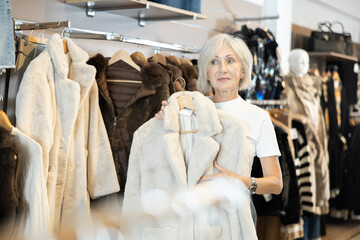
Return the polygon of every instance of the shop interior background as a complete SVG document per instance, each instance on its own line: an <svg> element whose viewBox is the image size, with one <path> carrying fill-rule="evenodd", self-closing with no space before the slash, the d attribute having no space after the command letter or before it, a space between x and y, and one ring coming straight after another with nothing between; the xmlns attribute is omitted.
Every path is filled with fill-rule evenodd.
<svg viewBox="0 0 360 240"><path fill-rule="evenodd" d="M131 37L200 48L209 37L219 32L227 32L240 29L244 24L253 29L266 26L273 32L279 45L282 73L288 73L287 57L291 49L291 35L292 23L311 29L317 29L317 23L324 21L339 21L343 23L345 30L351 33L353 42L360 43L360 18L358 12L360 8L360 1L356 0L275 0L202 0L201 13L208 19L191 20L148 21L144 27L138 26L138 19L131 18L105 12L96 12L94 17L87 17L85 8L81 8L68 4L63 0L11 0L13 18L42 22L63 21L70 19L72 27L108 32L112 32ZM104 40L83 40L75 39L75 42L92 56L97 53L101 53L106 56L110 56L119 49L125 50L130 54L138 50L148 57L154 54L154 48ZM233 23L234 16L241 18L272 16L280 16L275 20L249 21ZM184 56L179 52L160 51L166 55ZM49 30L33 32L33 35L54 33ZM196 54L186 54L186 58L197 58Z"/></svg>

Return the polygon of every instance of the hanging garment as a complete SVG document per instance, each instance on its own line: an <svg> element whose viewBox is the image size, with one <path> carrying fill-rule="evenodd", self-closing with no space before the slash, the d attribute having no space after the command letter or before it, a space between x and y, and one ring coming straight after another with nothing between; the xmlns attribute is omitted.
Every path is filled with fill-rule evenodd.
<svg viewBox="0 0 360 240"><path fill-rule="evenodd" d="M284 96L289 102L289 109L293 114L297 114L305 117L309 119L309 126L306 130L308 143L312 142L310 152L312 159L315 163L316 175L316 188L317 192L316 197L316 206L320 207L323 214L328 213L328 201L330 198L330 185L328 163L329 165L329 158L327 148L328 143L324 117L320 104L319 88L321 79L313 78L307 75L301 78L293 75L287 75L284 79L286 86L283 92Z"/></svg>
<svg viewBox="0 0 360 240"><path fill-rule="evenodd" d="M18 129L14 127L12 130L11 134L14 140L19 147L21 155L19 166L18 184L20 196L22 197L25 202L24 210L17 218L17 225L18 229L17 234L20 239L24 237L27 239L43 239L49 236L50 232L49 225L49 221L47 195L46 184L43 174L42 151L41 146Z"/></svg>
<svg viewBox="0 0 360 240"><path fill-rule="evenodd" d="M185 62L181 62L179 63L174 61L169 57L167 57L167 66L171 65L175 66L181 70L181 72L182 76L185 81L185 85L184 87L184 83L180 82L181 87L176 87L174 92L179 91L180 91L184 89L188 91L200 91L200 89L197 82L199 75L197 67L196 67Z"/></svg>
<svg viewBox="0 0 360 240"><path fill-rule="evenodd" d="M143 67L141 72L135 69L125 62L120 60L107 67L107 60L100 54L96 55L87 62L95 66L97 70L97 82L100 92L99 101L101 110L107 130L108 137L110 141L118 178L120 184L121 192L123 193L127 177L128 159L134 132L144 123L151 118L160 110L162 101L167 99L170 95L169 91L170 77L168 72L157 63L151 63Z"/></svg>
<svg viewBox="0 0 360 240"><path fill-rule="evenodd" d="M336 80L329 76L325 84L326 88L322 91L326 91L326 100L324 97L324 102L325 104L324 109L328 114L328 136L329 140L328 144L329 160L330 186L332 198L336 197L339 193L342 184L343 164L343 151L344 145L341 139L339 124L340 119L340 113L338 114L337 102L335 94L335 84ZM336 93L339 94L338 88Z"/></svg>
<svg viewBox="0 0 360 240"><path fill-rule="evenodd" d="M16 215L17 211L20 211L23 206L18 187L17 182L17 178L19 170L20 152L19 147L11 136L9 132L2 127L0 127L0 239L7 239L12 233L16 227Z"/></svg>
<svg viewBox="0 0 360 240"><path fill-rule="evenodd" d="M15 66L15 56L14 37L13 24L11 10L11 1L9 0L0 0L0 23L1 21L0 28L0 73L2 68L14 68Z"/></svg>
<svg viewBox="0 0 360 240"><path fill-rule="evenodd" d="M38 44L29 42L27 36L18 37L16 43L16 63L15 68L10 70L10 78L7 99L6 113L11 123L15 126L16 124L15 114L16 110L16 97L21 81L26 70L31 61L37 57L41 52L45 50L46 46L42 44Z"/></svg>
<svg viewBox="0 0 360 240"><path fill-rule="evenodd" d="M316 211L316 188L315 169L315 165L310 156L310 148L309 148L305 129L307 128L308 120L301 116L297 115L293 115L292 126L296 131L297 138L293 138L294 145L297 150L297 155L295 163L299 189L301 206L303 216L309 215L313 215Z"/></svg>
<svg viewBox="0 0 360 240"><path fill-rule="evenodd" d="M138 204L148 192L157 189L166 193L176 193L194 188L202 176L217 173L212 164L215 159L219 165L236 173L245 176L249 175L249 163L247 163L246 130L243 126L242 122L221 111L217 111L212 101L198 92L184 92L193 98L196 108L195 112L198 124L198 132L194 134L191 150L191 155L188 159L188 165L186 166L180 143L179 105L177 98L185 93L179 92L172 95L169 99L169 104L164 110L164 120L151 119L140 127L134 134L129 162L128 177L124 196L123 213L125 219L130 219L136 215L132 210L139 208ZM165 218L158 221L142 222L136 226L133 226L131 239L182 239L186 240L197 239L257 239L254 223L251 216L250 197L248 193L240 205L235 207L228 202L223 209L213 207L201 217L201 221L194 218L193 214Z"/></svg>
<svg viewBox="0 0 360 240"><path fill-rule="evenodd" d="M41 145L43 153L43 175L46 181L49 207L49 218L51 231L63 224L75 224L78 220L85 224L90 218L90 208L89 204L90 198L96 198L119 191L119 188L109 142L99 106L98 91L95 79L95 67L86 64L89 55L73 43L71 39L66 38L68 55L64 53L63 41L57 33L48 40L46 50L30 63L25 73L19 89L16 101L16 108L17 128Z"/></svg>
<svg viewBox="0 0 360 240"><path fill-rule="evenodd" d="M279 216L282 224L284 227L281 234L290 237L284 239L291 239L295 236L303 236L302 229L300 225L300 200L295 165L289 145L288 133L281 127L275 125L276 136L281 153L279 157L279 161L282 173L283 181L283 191L278 195L271 194L259 195L254 195L253 198L255 207L259 216ZM261 166L259 159L255 159L252 171L252 176L259 177L263 177Z"/></svg>

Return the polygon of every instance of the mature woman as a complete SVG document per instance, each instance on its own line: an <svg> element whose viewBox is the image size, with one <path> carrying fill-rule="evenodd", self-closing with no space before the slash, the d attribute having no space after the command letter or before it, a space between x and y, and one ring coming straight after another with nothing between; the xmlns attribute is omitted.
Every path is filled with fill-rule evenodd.
<svg viewBox="0 0 360 240"><path fill-rule="evenodd" d="M218 34L208 40L201 50L198 62L199 68L199 78L198 82L201 90L204 94L210 92L214 93L210 98L214 103L217 109L224 111L234 116L245 124L247 132L247 138L246 147L249 153L248 158L244 162L251 165L254 157L256 156L260 158L263 174L263 178L250 178L250 171L247 176L242 176L235 173L230 169L223 168L214 161L214 166L219 170L218 174L203 176L201 180L208 180L224 176L232 176L242 181L249 189L251 193L262 194L279 194L282 189L282 176L280 166L277 158L280 154L276 138L274 129L269 116L266 111L256 106L249 104L240 97L238 91L246 89L251 85L251 74L253 58L248 48L243 40L238 37L226 34ZM163 119L163 112L162 110L154 116L159 119ZM168 104L164 101L162 109Z"/></svg>

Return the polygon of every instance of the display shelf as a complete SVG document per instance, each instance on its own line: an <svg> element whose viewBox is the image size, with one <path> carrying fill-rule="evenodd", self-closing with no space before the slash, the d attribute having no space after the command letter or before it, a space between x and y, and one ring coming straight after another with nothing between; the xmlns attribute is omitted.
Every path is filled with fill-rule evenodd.
<svg viewBox="0 0 360 240"><path fill-rule="evenodd" d="M144 0L97 0L93 1L79 0L66 0L66 4L69 4L81 7L85 9L88 16L94 16L96 11L104 11L133 18L138 20L141 26L145 25L145 21L177 20L190 19L196 20L197 19L206 19L207 17L201 14L161 4Z"/></svg>
<svg viewBox="0 0 360 240"><path fill-rule="evenodd" d="M358 58L353 56L342 54L334 52L309 52L309 56L312 58L318 58L322 60L329 61L352 61L357 62L358 60Z"/></svg>

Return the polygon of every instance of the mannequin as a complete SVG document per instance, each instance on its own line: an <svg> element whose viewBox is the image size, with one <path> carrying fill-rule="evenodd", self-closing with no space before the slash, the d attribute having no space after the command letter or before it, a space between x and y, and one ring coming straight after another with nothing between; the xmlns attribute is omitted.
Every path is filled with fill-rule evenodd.
<svg viewBox="0 0 360 240"><path fill-rule="evenodd" d="M289 59L290 72L296 76L301 77L302 77L307 74L309 67L309 56L307 52L305 50L301 49L294 49L290 52Z"/></svg>

